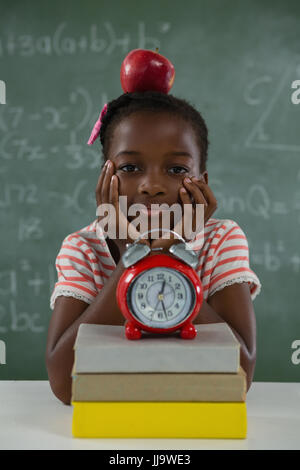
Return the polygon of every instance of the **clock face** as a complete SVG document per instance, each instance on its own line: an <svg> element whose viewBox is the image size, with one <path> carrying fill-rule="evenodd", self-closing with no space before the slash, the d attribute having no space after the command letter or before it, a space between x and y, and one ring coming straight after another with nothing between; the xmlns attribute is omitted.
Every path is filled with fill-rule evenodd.
<svg viewBox="0 0 300 470"><path fill-rule="evenodd" d="M147 269L137 276L132 282L127 293L127 303L131 312L140 322L153 328L169 328L183 322L193 310L195 303L195 292L194 287L190 280L182 273L173 269L163 267Z"/></svg>

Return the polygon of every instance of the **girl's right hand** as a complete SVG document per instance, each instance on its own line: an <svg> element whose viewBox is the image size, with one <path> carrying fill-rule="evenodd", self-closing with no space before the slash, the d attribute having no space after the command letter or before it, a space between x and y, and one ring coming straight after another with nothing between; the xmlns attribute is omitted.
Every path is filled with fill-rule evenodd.
<svg viewBox="0 0 300 470"><path fill-rule="evenodd" d="M110 204L114 206L115 210L115 218L113 213L110 213L111 217L108 218L107 212L103 213L107 215L98 215L98 221L104 231L104 227L108 231L107 223L112 234L115 233L115 238L113 238L118 246L124 248L127 243L132 243L140 236L140 232L129 222L127 218L121 210L119 206L119 181L117 175L114 174L114 165L112 161L107 160L100 174L96 189L96 198L97 208L102 204ZM147 244L150 246L149 240L142 239L138 242ZM119 238L120 234L126 234L126 238Z"/></svg>

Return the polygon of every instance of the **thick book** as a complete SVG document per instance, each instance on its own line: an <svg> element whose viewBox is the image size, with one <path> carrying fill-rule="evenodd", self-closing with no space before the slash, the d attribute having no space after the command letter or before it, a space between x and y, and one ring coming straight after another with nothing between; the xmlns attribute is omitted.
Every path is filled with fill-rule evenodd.
<svg viewBox="0 0 300 470"><path fill-rule="evenodd" d="M106 402L110 401L133 402L147 401L158 402L195 402L199 401L206 402L244 402L246 399L246 375L241 366L237 374L219 373L112 373L90 374L74 374L72 377L72 401L102 401Z"/></svg>
<svg viewBox="0 0 300 470"><path fill-rule="evenodd" d="M245 439L247 434L247 417L246 402L240 403L173 402L169 403L149 402L72 402L73 408L72 431L73 436L79 438L170 438Z"/></svg>
<svg viewBox="0 0 300 470"><path fill-rule="evenodd" d="M124 326L101 325L91 324L80 324L74 346L75 354L75 373L124 373L147 372L160 373L164 372L185 373L237 373L240 365L240 344L229 327L226 323L196 324L197 333L196 337L190 340L182 339L178 333L163 335L143 332L142 338L138 340L129 340L125 337Z"/></svg>

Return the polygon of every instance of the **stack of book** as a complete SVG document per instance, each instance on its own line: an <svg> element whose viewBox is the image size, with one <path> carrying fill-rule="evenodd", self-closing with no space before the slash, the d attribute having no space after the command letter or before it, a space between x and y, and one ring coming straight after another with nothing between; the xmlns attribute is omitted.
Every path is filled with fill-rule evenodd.
<svg viewBox="0 0 300 470"><path fill-rule="evenodd" d="M72 397L73 413L72 432L74 437L105 438L245 438L247 430L246 393L246 374L240 366L240 345L226 323L195 325L197 332L196 338L191 340L181 339L177 333L166 336L144 333L140 340L131 341L126 338L123 326L80 324L74 347L75 359L72 374Z"/></svg>

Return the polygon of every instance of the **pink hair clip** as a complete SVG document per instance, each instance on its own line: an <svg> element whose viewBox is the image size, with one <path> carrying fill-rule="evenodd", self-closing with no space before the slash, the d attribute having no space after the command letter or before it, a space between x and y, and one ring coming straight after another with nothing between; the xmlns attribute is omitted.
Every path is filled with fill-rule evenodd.
<svg viewBox="0 0 300 470"><path fill-rule="evenodd" d="M102 119L105 115L107 111L107 102L103 107L101 111L98 119L94 126L89 139L87 143L88 145L92 145L99 135L102 122Z"/></svg>

